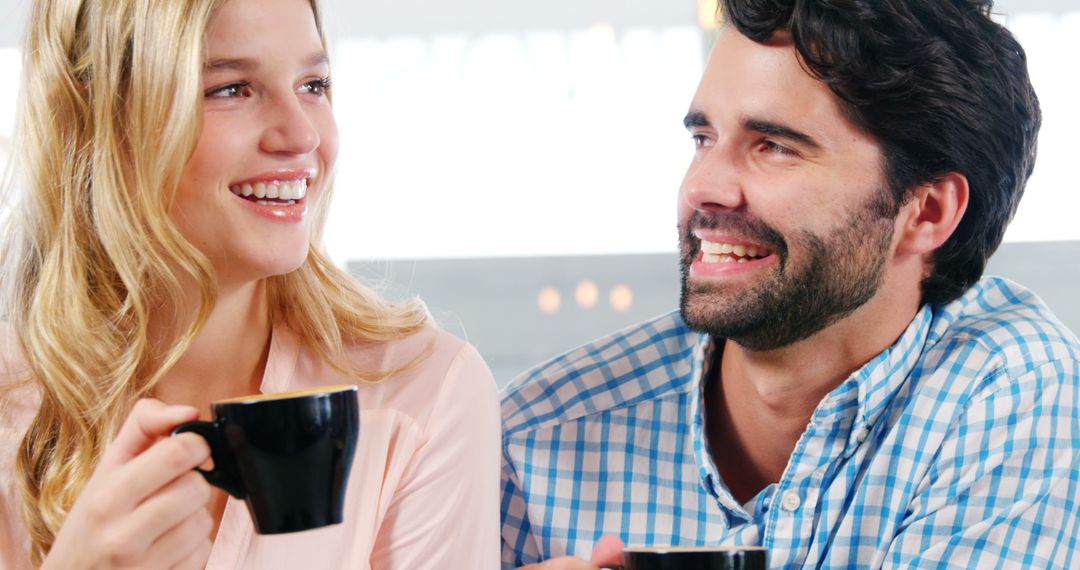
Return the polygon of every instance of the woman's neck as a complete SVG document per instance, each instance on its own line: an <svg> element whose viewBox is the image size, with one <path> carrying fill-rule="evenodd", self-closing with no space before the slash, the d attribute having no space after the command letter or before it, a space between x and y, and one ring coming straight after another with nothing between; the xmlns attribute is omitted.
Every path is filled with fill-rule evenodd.
<svg viewBox="0 0 1080 570"><path fill-rule="evenodd" d="M199 408L203 417L209 417L209 404L214 401L258 392L266 365L271 335L271 329L265 281L258 281L235 287L222 287L209 316L184 354L154 388L155 397L168 403L193 405Z"/></svg>

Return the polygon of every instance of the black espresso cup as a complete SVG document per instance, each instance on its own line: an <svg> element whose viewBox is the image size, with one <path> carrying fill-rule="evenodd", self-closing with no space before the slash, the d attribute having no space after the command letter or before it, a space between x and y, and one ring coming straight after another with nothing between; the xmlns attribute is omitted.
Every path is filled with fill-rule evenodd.
<svg viewBox="0 0 1080 570"><path fill-rule="evenodd" d="M621 570L763 570L767 567L766 550L762 547L730 547L714 546L712 547L630 547L624 550Z"/></svg>
<svg viewBox="0 0 1080 570"><path fill-rule="evenodd" d="M176 427L172 433L194 432L206 439L210 446L213 468L209 470L198 469L208 482L245 501L253 519L256 531L261 534L274 534L300 531L341 523L346 486L359 435L359 407L356 386L335 386L275 394L255 395L211 403L214 420L210 422L189 422Z"/></svg>

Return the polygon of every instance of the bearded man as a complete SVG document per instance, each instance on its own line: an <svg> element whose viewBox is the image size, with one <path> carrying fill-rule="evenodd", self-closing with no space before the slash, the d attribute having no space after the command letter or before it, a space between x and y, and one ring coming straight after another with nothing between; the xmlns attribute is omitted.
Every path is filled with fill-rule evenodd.
<svg viewBox="0 0 1080 570"><path fill-rule="evenodd" d="M1033 167L1040 114L1020 44L990 17L990 0L725 0L717 40L684 122L695 149L677 199L682 283L680 309L569 352L524 374L504 393L503 566L509 568L544 562L543 568L588 568L617 562L620 545L760 545L774 568L930 566L1076 568L1080 558L1080 343L1031 291L1004 279L981 276L987 260L999 244Z"/></svg>

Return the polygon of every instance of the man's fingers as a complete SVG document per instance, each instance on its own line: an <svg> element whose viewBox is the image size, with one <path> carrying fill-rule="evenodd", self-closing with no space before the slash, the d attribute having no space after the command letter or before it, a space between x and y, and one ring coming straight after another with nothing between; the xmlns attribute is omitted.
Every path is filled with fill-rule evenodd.
<svg viewBox="0 0 1080 570"><path fill-rule="evenodd" d="M162 437L168 436L172 429L179 424L197 419L199 410L190 406L170 406L154 399L144 399L136 402L114 441L102 458L101 465L108 467L118 466L126 463L146 450Z"/></svg>
<svg viewBox="0 0 1080 570"><path fill-rule="evenodd" d="M598 570L593 564L577 558L565 557L554 558L541 563L537 565L532 565L524 567L518 570Z"/></svg>
<svg viewBox="0 0 1080 570"><path fill-rule="evenodd" d="M621 540L616 536L602 536L595 545L591 558L591 562L598 566L616 566L621 564L622 560L622 554L625 546Z"/></svg>
<svg viewBox="0 0 1080 570"><path fill-rule="evenodd" d="M517 570L598 570L598 567L617 567L621 565L624 545L620 539L614 536L603 536L595 545L590 562L569 556L550 559L539 564L524 566Z"/></svg>

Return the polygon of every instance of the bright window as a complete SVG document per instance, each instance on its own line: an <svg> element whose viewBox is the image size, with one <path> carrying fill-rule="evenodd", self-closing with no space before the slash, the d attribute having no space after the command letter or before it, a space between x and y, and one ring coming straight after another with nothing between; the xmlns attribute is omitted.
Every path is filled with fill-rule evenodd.
<svg viewBox="0 0 1080 570"><path fill-rule="evenodd" d="M342 39L334 48L336 111L342 135L341 158L333 212L327 228L327 245L335 259L429 258L674 252L675 195L692 148L680 122L704 62L704 34L691 22L684 27L617 29L601 24L581 30ZM1080 11L1065 14L1024 13L1004 18L1027 50L1033 82L1040 96L1044 115L1037 165L1018 214L1005 237L1007 241L1080 240L1080 186L1074 173L1073 134L1080 130L1080 69L1073 54L1080 53ZM0 137L11 137L19 81L0 84ZM18 78L20 59L17 49L0 49L0 75Z"/></svg>

